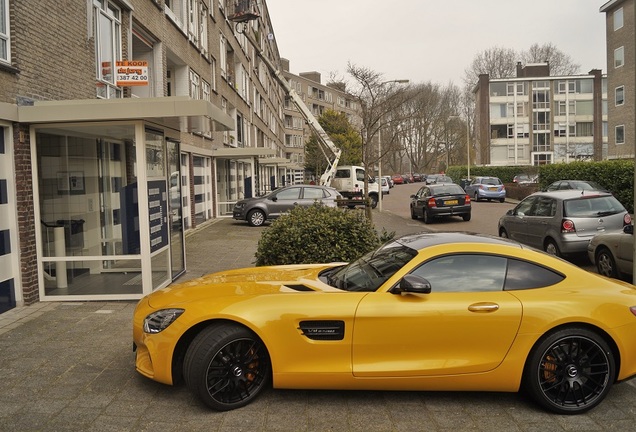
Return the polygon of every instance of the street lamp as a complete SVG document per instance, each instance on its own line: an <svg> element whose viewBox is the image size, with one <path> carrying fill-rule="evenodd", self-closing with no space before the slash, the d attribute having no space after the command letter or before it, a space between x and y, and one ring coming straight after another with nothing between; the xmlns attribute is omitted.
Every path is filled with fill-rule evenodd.
<svg viewBox="0 0 636 432"><path fill-rule="evenodd" d="M378 211L382 212L382 203L383 199L382 184L381 161L382 156L381 147L381 132L382 126L380 122L380 127L378 131L378 186L379 190L378 197ZM380 83L380 87L390 83L407 84L410 82L408 79L399 79L397 80L391 80Z"/></svg>

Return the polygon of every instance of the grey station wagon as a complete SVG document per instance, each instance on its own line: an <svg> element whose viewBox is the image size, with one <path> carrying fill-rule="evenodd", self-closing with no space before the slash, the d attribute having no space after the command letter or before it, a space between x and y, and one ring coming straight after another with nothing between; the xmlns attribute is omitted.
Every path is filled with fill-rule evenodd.
<svg viewBox="0 0 636 432"><path fill-rule="evenodd" d="M621 203L610 193L595 191L562 190L550 192L538 192L529 196L499 219L498 232L501 237L508 237L519 242L558 256L571 254L586 253L589 240L596 234L604 231L619 230L631 222L631 217Z"/></svg>

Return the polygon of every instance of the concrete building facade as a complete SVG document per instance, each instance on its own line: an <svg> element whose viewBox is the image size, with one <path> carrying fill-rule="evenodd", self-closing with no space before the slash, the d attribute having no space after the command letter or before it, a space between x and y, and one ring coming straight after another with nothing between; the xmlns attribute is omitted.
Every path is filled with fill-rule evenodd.
<svg viewBox="0 0 636 432"><path fill-rule="evenodd" d="M284 183L290 170L284 127L285 94L244 34L248 31L271 62L280 66L280 59L265 1L259 2L257 18L239 27L232 20L234 0L94 0L70 1L0 0L0 313L21 304L29 304L39 300L136 299L153 290L168 285L186 270L184 232L213 218L229 216L236 200L268 191Z"/></svg>
<svg viewBox="0 0 636 432"><path fill-rule="evenodd" d="M607 80L600 70L591 70L588 75L565 76L550 76L548 63L523 65L518 63L516 78L491 79L487 74L480 75L478 83L474 90L476 104L475 117L476 149L476 163L486 165L537 165L578 160L601 160L607 153Z"/></svg>

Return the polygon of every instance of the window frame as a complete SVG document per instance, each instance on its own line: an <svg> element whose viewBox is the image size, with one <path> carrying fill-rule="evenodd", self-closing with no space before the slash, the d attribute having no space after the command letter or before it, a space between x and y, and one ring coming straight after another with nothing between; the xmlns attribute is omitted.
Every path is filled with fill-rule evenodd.
<svg viewBox="0 0 636 432"><path fill-rule="evenodd" d="M615 88L615 106L621 106L625 104L625 89L623 85L622 85ZM621 95L620 102L619 101L619 94Z"/></svg>
<svg viewBox="0 0 636 432"><path fill-rule="evenodd" d="M621 8L616 9L612 15L613 15L613 28L615 32L624 26L624 12L623 7L619 7Z"/></svg>
<svg viewBox="0 0 636 432"><path fill-rule="evenodd" d="M618 68L623 67L625 63L625 59L624 46L620 46L614 50L614 69Z"/></svg>
<svg viewBox="0 0 636 432"><path fill-rule="evenodd" d="M0 0L0 12L3 19L0 23L0 46L4 46L4 49L0 49L0 63L11 64L11 47L10 28L9 5L9 0Z"/></svg>
<svg viewBox="0 0 636 432"><path fill-rule="evenodd" d="M122 9L111 0L93 0L93 35L95 43L95 61L96 83L97 90L96 93L97 98L104 99L119 98L123 97L123 88L116 86L115 61L122 61ZM103 17L110 22L111 40L109 41L112 59L110 68L105 67L105 60L102 55L103 41L101 35L102 24L101 23ZM105 77L109 75L104 72L110 69L110 80ZM105 93L100 93L100 88L104 89Z"/></svg>
<svg viewBox="0 0 636 432"><path fill-rule="evenodd" d="M624 145L625 143L625 125L616 125L615 128L615 137L614 135L615 141L615 145Z"/></svg>

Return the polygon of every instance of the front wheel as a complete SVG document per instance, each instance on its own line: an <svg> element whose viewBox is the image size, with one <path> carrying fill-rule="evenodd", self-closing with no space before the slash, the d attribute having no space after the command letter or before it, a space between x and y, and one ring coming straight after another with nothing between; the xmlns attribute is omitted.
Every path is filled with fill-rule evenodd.
<svg viewBox="0 0 636 432"><path fill-rule="evenodd" d="M271 372L271 363L266 349L263 343L254 333L240 326L228 324L210 326L197 335L185 354L183 372L187 387L208 406L219 411L225 411L241 407L251 402L263 389L269 381Z"/></svg>
<svg viewBox="0 0 636 432"><path fill-rule="evenodd" d="M502 238L509 238L508 234L506 230L502 228L499 232L499 236Z"/></svg>
<svg viewBox="0 0 636 432"><path fill-rule="evenodd" d="M590 410L601 402L610 390L615 378L615 358L608 344L597 334L584 328L571 328L561 330L549 335L538 344L529 355L524 374L524 388L537 403L548 410L561 414L578 414Z"/></svg>
<svg viewBox="0 0 636 432"><path fill-rule="evenodd" d="M418 219L418 217L415 213L415 211L413 207L411 207L411 218L414 220Z"/></svg>
<svg viewBox="0 0 636 432"><path fill-rule="evenodd" d="M247 220L250 226L254 226L254 227L263 225L266 219L266 217L263 211L259 210L253 210L247 215Z"/></svg>

